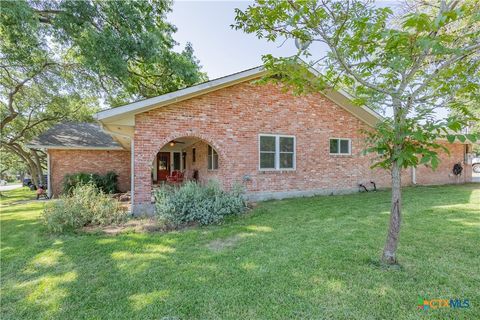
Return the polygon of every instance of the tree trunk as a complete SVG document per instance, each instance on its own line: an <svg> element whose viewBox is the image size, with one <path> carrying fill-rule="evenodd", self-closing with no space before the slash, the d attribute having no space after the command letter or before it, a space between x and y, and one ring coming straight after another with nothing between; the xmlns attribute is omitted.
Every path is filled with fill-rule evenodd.
<svg viewBox="0 0 480 320"><path fill-rule="evenodd" d="M43 169L41 163L40 158L36 150L30 150L34 157L34 162L36 167L37 173L38 181L37 188L39 185L43 185L45 183L43 177Z"/></svg>
<svg viewBox="0 0 480 320"><path fill-rule="evenodd" d="M39 184L38 175L38 171L36 166L34 162L29 162L28 165L28 169L29 169L32 182L37 188Z"/></svg>
<svg viewBox="0 0 480 320"><path fill-rule="evenodd" d="M39 186L39 175L41 175L41 170L42 169L38 170L37 164L32 158L33 154L24 150L23 150L21 146L17 144L4 144L4 146L16 154L25 162L27 166L27 170L28 170L31 176L32 182L35 186Z"/></svg>
<svg viewBox="0 0 480 320"><path fill-rule="evenodd" d="M385 245L382 256L382 262L389 264L396 264L397 262L396 254L401 223L401 169L397 161L394 161L392 165L392 170L391 174L392 180L392 190L390 222L389 228Z"/></svg>

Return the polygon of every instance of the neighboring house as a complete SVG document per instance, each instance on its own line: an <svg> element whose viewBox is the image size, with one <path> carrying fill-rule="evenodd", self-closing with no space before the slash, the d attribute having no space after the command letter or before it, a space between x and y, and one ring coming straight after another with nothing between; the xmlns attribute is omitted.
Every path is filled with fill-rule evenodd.
<svg viewBox="0 0 480 320"><path fill-rule="evenodd" d="M83 172L104 174L110 171L115 171L119 176L119 188L122 192L130 190L130 151L126 150L110 135L104 132L99 124L85 123L61 123L48 130L37 138L30 142L29 147L44 149L47 151L47 158L48 174L47 179L49 196L53 195L58 196L62 190L62 182L65 175L71 173Z"/></svg>
<svg viewBox="0 0 480 320"><path fill-rule="evenodd" d="M50 181L54 195L58 195L63 174L74 172L103 172L114 170L119 173L121 189L131 189L134 212L140 213L152 210L151 199L152 186L160 183L175 170L184 171L187 177L205 181L216 178L226 189L237 183L244 184L248 197L259 200L264 199L359 191L359 182L370 186L370 181L375 181L378 187L389 187L390 181L389 173L381 169L371 170L372 156L363 156L364 140L360 130L368 130L379 120L379 116L369 109L354 106L345 95L336 91L296 96L273 84L259 85L251 82L266 74L262 68L258 67L160 96L100 112L95 117L104 129L93 125L75 124L65 124L54 128L31 143L33 147L46 149L49 155ZM450 156L443 154L441 164L435 172L426 167L404 171L402 184L439 184L468 182L472 174L452 175L453 164L464 161L467 146L461 143L448 144ZM63 139L57 139L57 135L64 135Z"/></svg>

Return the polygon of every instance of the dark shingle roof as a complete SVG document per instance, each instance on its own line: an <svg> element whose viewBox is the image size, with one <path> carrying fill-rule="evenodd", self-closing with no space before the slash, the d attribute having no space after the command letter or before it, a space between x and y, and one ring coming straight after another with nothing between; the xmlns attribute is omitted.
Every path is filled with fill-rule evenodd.
<svg viewBox="0 0 480 320"><path fill-rule="evenodd" d="M61 123L56 125L34 139L29 143L28 147L46 148L53 147L68 148L79 148L90 149L101 148L122 149L121 145L113 139L110 135L103 131L101 127L97 124L91 123L81 123L69 122L67 123Z"/></svg>

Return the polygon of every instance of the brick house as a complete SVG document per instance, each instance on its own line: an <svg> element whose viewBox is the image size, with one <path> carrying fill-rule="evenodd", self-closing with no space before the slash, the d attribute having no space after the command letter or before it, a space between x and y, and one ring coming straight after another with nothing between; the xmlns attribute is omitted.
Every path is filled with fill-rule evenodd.
<svg viewBox="0 0 480 320"><path fill-rule="evenodd" d="M248 197L255 200L359 191L359 183L368 185L374 180L378 187L388 187L390 182L389 173L381 169L371 170L372 157L361 154L365 143L360 129L369 130L381 117L368 108L354 106L345 93L334 91L299 96L295 96L275 84L259 85L253 82L266 73L262 68L258 67L160 96L99 112L95 117L101 126L89 125L99 131L73 143L69 140L49 144L40 136L31 146L46 149L49 155L49 181L54 195L58 195L62 178L66 173L83 171L101 173L112 170L118 171L121 191L132 190L133 211L139 213L151 210L151 188L162 182L175 171L182 171L188 179L195 178L201 182L216 179L227 189L235 183L244 184ZM425 166L403 172L403 184L439 184L468 182L472 178L466 165L463 176L455 176L452 172L453 165L459 162L463 163L469 146L461 143L448 144L450 155L442 154L442 161L436 172ZM53 127L51 134L62 131Z"/></svg>
<svg viewBox="0 0 480 320"><path fill-rule="evenodd" d="M105 174L110 171L115 171L118 175L118 186L121 191L126 191L130 190L130 160L131 158L130 151L125 149L110 135L104 132L99 124L87 123L61 123L48 130L38 137L30 142L29 147L43 149L47 151L47 157L48 173L47 178L49 195L58 196L62 191L62 183L63 179L66 174L82 172L91 173Z"/></svg>

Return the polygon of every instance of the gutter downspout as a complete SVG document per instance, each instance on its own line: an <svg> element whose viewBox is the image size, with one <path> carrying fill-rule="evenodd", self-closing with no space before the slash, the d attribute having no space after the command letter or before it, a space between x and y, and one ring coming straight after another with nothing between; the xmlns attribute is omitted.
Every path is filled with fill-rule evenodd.
<svg viewBox="0 0 480 320"><path fill-rule="evenodd" d="M134 210L134 200L135 194L134 189L135 185L134 180L134 171L135 165L134 167L135 162L135 158L134 153L135 155L134 146L134 139L131 139L131 196L131 211L133 214Z"/></svg>
<svg viewBox="0 0 480 320"><path fill-rule="evenodd" d="M49 198L52 198L52 194L53 194L52 190L51 179L51 161L50 156L48 150L46 150L47 156L47 194Z"/></svg>
<svg viewBox="0 0 480 320"><path fill-rule="evenodd" d="M416 168L414 167L412 167L412 183L413 185L417 185L416 174Z"/></svg>

